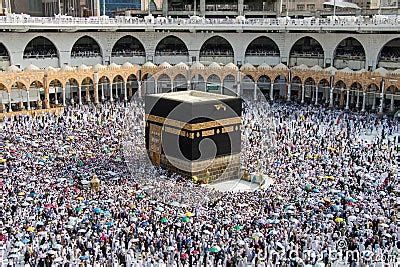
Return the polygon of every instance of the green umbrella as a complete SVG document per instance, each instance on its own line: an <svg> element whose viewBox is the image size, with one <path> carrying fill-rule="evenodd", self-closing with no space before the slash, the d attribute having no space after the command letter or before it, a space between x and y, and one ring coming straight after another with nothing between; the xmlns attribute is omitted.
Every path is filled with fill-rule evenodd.
<svg viewBox="0 0 400 267"><path fill-rule="evenodd" d="M77 207L75 210L77 210L75 211L79 213L83 210L82 209L81 207Z"/></svg>
<svg viewBox="0 0 400 267"><path fill-rule="evenodd" d="M145 196L142 194L138 194L140 195L137 195L138 200L139 199L143 199Z"/></svg>
<svg viewBox="0 0 400 267"><path fill-rule="evenodd" d="M168 219L164 217L162 218L161 219L161 223L168 223Z"/></svg>
<svg viewBox="0 0 400 267"><path fill-rule="evenodd" d="M222 249L218 246L214 246L210 248L210 252L215 253L217 253Z"/></svg>
<svg viewBox="0 0 400 267"><path fill-rule="evenodd" d="M239 231L243 228L242 227L241 225L237 225L233 227L234 230Z"/></svg>
<svg viewBox="0 0 400 267"><path fill-rule="evenodd" d="M181 221L182 219L182 222L189 222L190 220L190 218L185 216L186 217L182 217Z"/></svg>
<svg viewBox="0 0 400 267"><path fill-rule="evenodd" d="M305 187L306 192L307 191L310 191L311 189L311 185L309 184L308 183Z"/></svg>

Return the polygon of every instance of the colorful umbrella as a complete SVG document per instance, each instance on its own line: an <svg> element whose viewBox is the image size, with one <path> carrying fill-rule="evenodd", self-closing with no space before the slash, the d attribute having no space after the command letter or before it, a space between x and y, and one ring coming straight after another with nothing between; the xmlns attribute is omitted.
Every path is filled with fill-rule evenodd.
<svg viewBox="0 0 400 267"><path fill-rule="evenodd" d="M344 219L339 217L338 216L335 220L336 223L340 223L344 222Z"/></svg>
<svg viewBox="0 0 400 267"><path fill-rule="evenodd" d="M210 248L210 252L215 253L217 253L222 249L218 246L214 246Z"/></svg>
<svg viewBox="0 0 400 267"><path fill-rule="evenodd" d="M182 217L181 221L182 219L182 222L189 222L190 220L190 218L185 216L186 217Z"/></svg>
<svg viewBox="0 0 400 267"><path fill-rule="evenodd" d="M164 217L163 218L162 217L160 221L162 222L160 223L168 223L168 219Z"/></svg>
<svg viewBox="0 0 400 267"><path fill-rule="evenodd" d="M186 217L191 217L195 215L192 213L192 212L188 211L185 213Z"/></svg>
<svg viewBox="0 0 400 267"><path fill-rule="evenodd" d="M28 227L27 230L28 232L32 232L36 229L35 228L31 226L32 227Z"/></svg>
<svg viewBox="0 0 400 267"><path fill-rule="evenodd" d="M240 231L242 228L242 226L240 225L236 225L232 228L236 231Z"/></svg>

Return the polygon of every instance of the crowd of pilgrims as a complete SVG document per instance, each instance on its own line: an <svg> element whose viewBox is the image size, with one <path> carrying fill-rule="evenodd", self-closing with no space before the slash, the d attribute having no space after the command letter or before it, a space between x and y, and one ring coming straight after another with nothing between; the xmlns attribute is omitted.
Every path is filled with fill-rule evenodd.
<svg viewBox="0 0 400 267"><path fill-rule="evenodd" d="M249 101L243 115L243 139L246 145L242 154L243 164L249 171L263 173L263 177L272 181L271 185L253 191L221 192L206 186L200 186L145 164L132 170L124 153L127 123L141 123L141 107L134 103L113 103L100 106L67 107L61 116L47 115L35 117L21 116L2 121L1 179L0 240L2 244L1 259L4 266L76 266L80 264L116 266L278 266L302 266L307 263L322 266L340 262L343 266L355 265L358 260L369 264L382 261L393 262L400 257L399 184L396 174L396 155L394 135L399 133L399 121L370 114L347 113L315 106L303 106L285 103L274 103L268 108L264 102ZM101 180L100 191L96 193L87 185L94 174ZM346 253L347 249L360 252L359 259ZM125 120L131 115L137 120Z"/></svg>

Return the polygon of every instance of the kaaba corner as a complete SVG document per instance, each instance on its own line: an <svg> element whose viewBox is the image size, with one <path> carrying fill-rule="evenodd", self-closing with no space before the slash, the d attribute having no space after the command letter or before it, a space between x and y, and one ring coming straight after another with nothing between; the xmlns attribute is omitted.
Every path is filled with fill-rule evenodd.
<svg viewBox="0 0 400 267"><path fill-rule="evenodd" d="M147 95L145 99L145 111L146 117L145 128L146 150L153 165L161 167L201 183L239 178L240 168L241 133L242 99L239 97L222 95L197 91L184 91L177 92Z"/></svg>

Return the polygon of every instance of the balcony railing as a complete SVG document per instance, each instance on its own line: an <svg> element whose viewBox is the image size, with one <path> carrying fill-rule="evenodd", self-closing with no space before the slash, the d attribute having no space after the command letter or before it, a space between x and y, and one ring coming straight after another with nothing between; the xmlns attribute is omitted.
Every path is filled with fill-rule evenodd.
<svg viewBox="0 0 400 267"><path fill-rule="evenodd" d="M145 56L145 52L143 51L114 51L116 52L112 52L112 56L115 57L128 57L141 56Z"/></svg>
<svg viewBox="0 0 400 267"><path fill-rule="evenodd" d="M181 18L149 17L143 18L122 16L113 18L105 17L93 17L85 18L64 16L54 17L31 17L27 15L9 15L0 17L0 29L23 31L27 31L31 29L52 29L57 30L64 29L70 31L82 29L97 29L107 30L121 28L169 28L173 27L182 28L186 27L207 28L226 28L226 26L253 28L257 30L261 29L292 30L319 30L338 31L342 30L346 31L350 30L357 31L370 31L372 30L381 31L386 29L392 31L399 31L400 27L400 17L374 18L351 17L331 19L327 18L313 18L297 19L279 18L275 19L271 18L250 18L246 19L214 18L210 19L206 18ZM224 7L218 7L216 10L225 9ZM233 5L229 5L226 8L231 9Z"/></svg>

